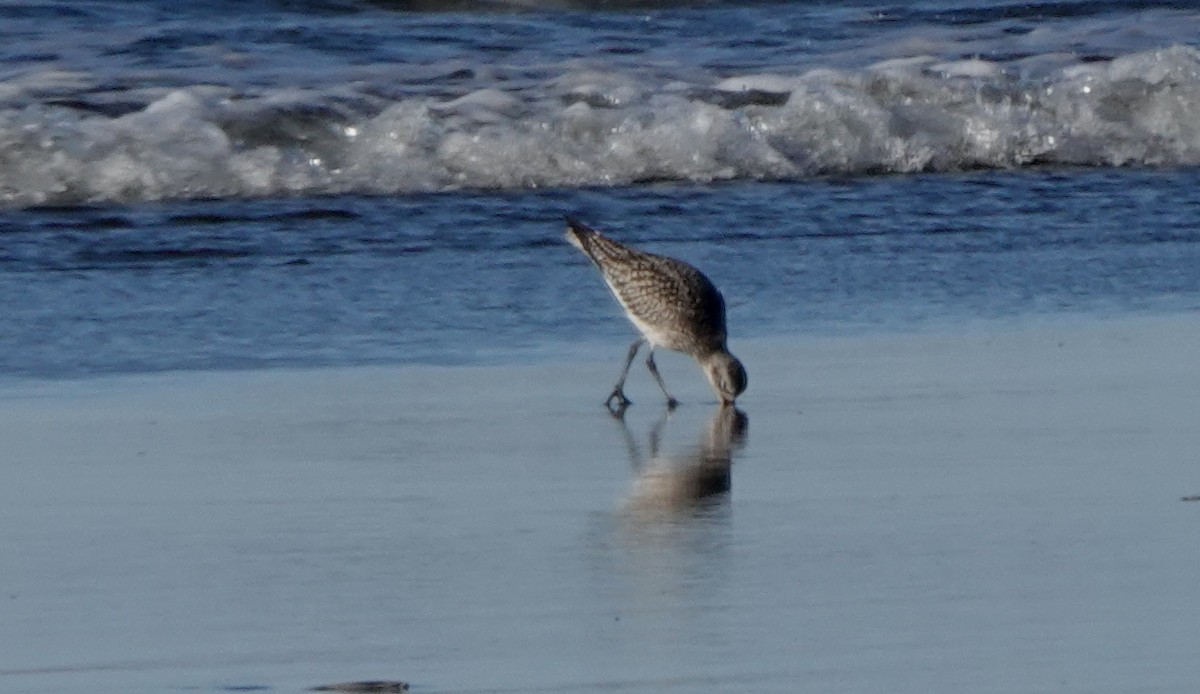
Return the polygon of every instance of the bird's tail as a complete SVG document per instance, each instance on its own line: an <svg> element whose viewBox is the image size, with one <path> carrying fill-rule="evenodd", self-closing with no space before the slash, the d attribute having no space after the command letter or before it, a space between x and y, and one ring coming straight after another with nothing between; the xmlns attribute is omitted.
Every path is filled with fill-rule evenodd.
<svg viewBox="0 0 1200 694"><path fill-rule="evenodd" d="M574 246L580 250L595 264L604 271L607 264L629 258L635 251L605 236L598 231L586 225L571 217L566 217L568 227L566 234L567 240Z"/></svg>
<svg viewBox="0 0 1200 694"><path fill-rule="evenodd" d="M571 216L567 216L566 219L567 226L566 237L570 243L590 257L594 254L590 249L592 245L592 240L596 236L597 232Z"/></svg>

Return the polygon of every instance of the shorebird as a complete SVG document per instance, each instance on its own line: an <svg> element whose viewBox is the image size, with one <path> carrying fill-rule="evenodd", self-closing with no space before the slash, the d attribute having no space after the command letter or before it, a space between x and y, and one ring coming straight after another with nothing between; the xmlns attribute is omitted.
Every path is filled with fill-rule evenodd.
<svg viewBox="0 0 1200 694"><path fill-rule="evenodd" d="M745 368L727 349L725 306L721 293L705 275L694 267L680 260L640 251L610 239L569 216L566 235L569 242L584 253L598 268L611 291L641 334L630 346L619 379L605 403L611 411L622 412L631 402L622 391L632 362L643 343L650 345L646 364L667 399L667 408L673 408L679 403L669 392L654 360L654 349L660 346L687 354L696 360L723 404L732 404L748 385Z"/></svg>

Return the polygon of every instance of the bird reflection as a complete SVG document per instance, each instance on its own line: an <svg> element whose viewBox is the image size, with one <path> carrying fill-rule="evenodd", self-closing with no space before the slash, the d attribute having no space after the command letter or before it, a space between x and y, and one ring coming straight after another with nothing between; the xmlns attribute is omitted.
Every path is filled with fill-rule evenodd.
<svg viewBox="0 0 1200 694"><path fill-rule="evenodd" d="M707 508L725 501L731 488L731 470L734 453L746 443L749 417L734 405L721 405L714 411L701 435L699 443L683 452L666 455L660 453L661 440L672 411L668 409L649 431L647 452L639 446L624 419L619 417L635 476L632 488L623 506L624 510L635 515L669 515Z"/></svg>

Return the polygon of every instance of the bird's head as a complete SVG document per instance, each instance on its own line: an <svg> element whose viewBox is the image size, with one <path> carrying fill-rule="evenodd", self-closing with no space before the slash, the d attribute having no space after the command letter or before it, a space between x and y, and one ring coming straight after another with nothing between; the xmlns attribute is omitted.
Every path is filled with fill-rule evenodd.
<svg viewBox="0 0 1200 694"><path fill-rule="evenodd" d="M716 351L705 360L703 369L705 374L717 393L723 404L732 404L738 395L745 391L748 383L748 377L745 369L739 360L727 351Z"/></svg>

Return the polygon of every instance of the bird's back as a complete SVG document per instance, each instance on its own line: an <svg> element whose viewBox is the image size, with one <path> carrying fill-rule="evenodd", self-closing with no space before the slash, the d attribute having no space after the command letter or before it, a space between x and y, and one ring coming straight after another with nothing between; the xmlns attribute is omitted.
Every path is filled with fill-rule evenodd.
<svg viewBox="0 0 1200 694"><path fill-rule="evenodd" d="M721 294L705 275L689 264L672 258L640 251L615 241L574 220L568 219L567 239L588 256L599 269L612 292L626 310L631 320L652 343L693 355L702 355L723 348L726 340L725 307Z"/></svg>

